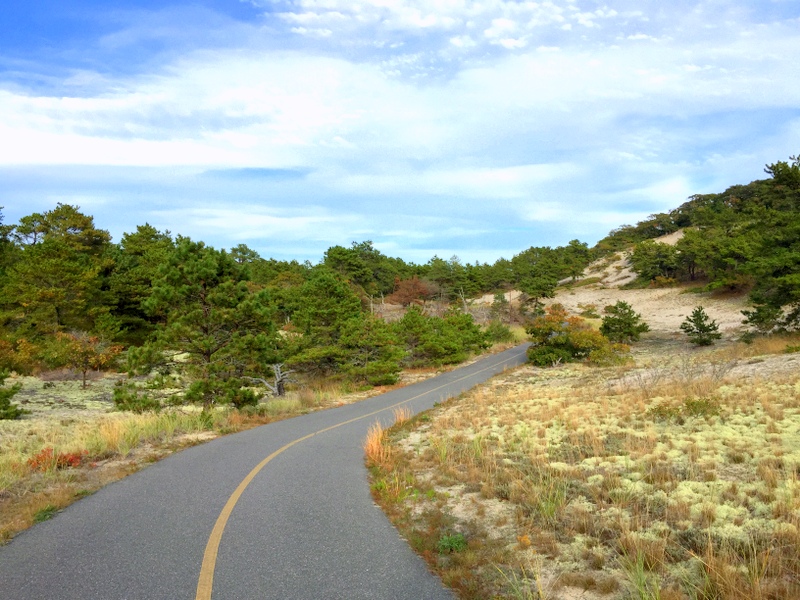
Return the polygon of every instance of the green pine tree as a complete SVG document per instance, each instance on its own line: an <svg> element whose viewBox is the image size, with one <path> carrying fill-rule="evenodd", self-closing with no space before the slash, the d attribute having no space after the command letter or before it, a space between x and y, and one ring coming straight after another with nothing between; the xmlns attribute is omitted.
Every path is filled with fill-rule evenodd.
<svg viewBox="0 0 800 600"><path fill-rule="evenodd" d="M642 333L649 331L649 326L642 319L641 315L635 312L629 304L623 301L619 301L614 305L610 305L605 307L604 311L606 315L603 319L600 329L601 333L607 337L610 341L625 343L638 341Z"/></svg>
<svg viewBox="0 0 800 600"><path fill-rule="evenodd" d="M10 387L4 387L5 380L8 375L7 371L0 371L0 420L7 420L16 419L26 412L17 405L11 403L11 399L21 388L21 384L16 384Z"/></svg>
<svg viewBox="0 0 800 600"><path fill-rule="evenodd" d="M151 360L169 355L181 358L172 366L182 369L190 381L186 394L186 400L202 403L206 407L219 403L241 403L245 377L260 376L277 360L278 337L273 320L273 311L265 292L252 293L248 288L243 269L228 254L187 238L177 238L175 247L159 270L151 296L144 304L151 313L164 314L166 322L157 332L153 342L129 353L133 367L150 366Z"/></svg>
<svg viewBox="0 0 800 600"><path fill-rule="evenodd" d="M707 315L702 306L698 306L693 311L679 327L689 338L690 342L700 346L705 346L712 345L715 340L721 339L722 335L719 333L717 323Z"/></svg>

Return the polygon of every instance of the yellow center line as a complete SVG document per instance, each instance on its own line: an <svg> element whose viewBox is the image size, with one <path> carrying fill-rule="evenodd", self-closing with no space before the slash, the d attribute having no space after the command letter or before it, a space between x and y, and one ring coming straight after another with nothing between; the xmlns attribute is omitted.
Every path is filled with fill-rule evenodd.
<svg viewBox="0 0 800 600"><path fill-rule="evenodd" d="M367 418L438 391L448 386L493 368L505 361L500 361L485 368L442 385L438 387L392 405L352 419L321 429L294 440L275 451L260 462L242 481L231 495L222 510L217 519L210 535L204 553L196 593L196 600L211 600L214 574L219 547L227 523L237 503L247 487L263 468L273 459L291 447L312 437L351 423Z"/></svg>

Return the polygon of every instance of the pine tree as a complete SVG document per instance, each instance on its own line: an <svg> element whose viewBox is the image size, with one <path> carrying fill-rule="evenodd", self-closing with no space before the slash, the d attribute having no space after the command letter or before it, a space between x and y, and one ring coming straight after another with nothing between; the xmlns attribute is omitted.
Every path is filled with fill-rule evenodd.
<svg viewBox="0 0 800 600"><path fill-rule="evenodd" d="M698 306L693 311L679 327L689 338L690 342L700 346L705 346L712 345L715 340L721 339L722 335L719 333L717 323L707 315L702 306Z"/></svg>
<svg viewBox="0 0 800 600"><path fill-rule="evenodd" d="M604 312L607 314L603 318L600 330L602 334L612 341L625 343L639 341L641 333L649 331L649 327L642 319L641 315L635 312L629 304L623 301L619 301L614 305L605 306Z"/></svg>
<svg viewBox="0 0 800 600"><path fill-rule="evenodd" d="M151 313L165 314L166 323L156 333L154 342L129 353L132 367L151 366L150 361L169 355L183 355L175 365L183 369L191 382L185 396L188 401L201 402L207 408L219 402L238 402L244 386L242 378L261 374L277 361L277 335L273 321L273 309L265 292L250 293L243 270L228 254L187 238L178 238L175 246L158 272L151 296L144 304Z"/></svg>
<svg viewBox="0 0 800 600"><path fill-rule="evenodd" d="M5 379L9 374L4 371L0 371L0 420L8 420L15 419L21 416L25 411L21 409L16 405L11 403L11 399L21 388L20 383L7 388L3 387Z"/></svg>
<svg viewBox="0 0 800 600"><path fill-rule="evenodd" d="M105 255L110 245L110 233L95 227L92 217L80 213L77 207L60 204L56 208L43 214L37 213L22 218L10 235L16 244L14 261L6 270L4 279L0 281L0 302L6 314L12 316L17 330L27 335L36 337L67 329L92 330L97 318L109 311L104 300L102 275L109 265Z"/></svg>

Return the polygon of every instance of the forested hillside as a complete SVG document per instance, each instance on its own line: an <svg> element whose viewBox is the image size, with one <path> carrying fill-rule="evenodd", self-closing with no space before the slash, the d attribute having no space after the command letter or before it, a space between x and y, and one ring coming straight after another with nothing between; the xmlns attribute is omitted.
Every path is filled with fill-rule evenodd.
<svg viewBox="0 0 800 600"><path fill-rule="evenodd" d="M771 178L733 186L721 193L697 195L670 212L653 215L635 226L621 227L599 242L593 251L599 255L634 245L630 260L642 283L653 285L668 285L680 282L694 282L703 285L706 291L723 290L748 293L754 309L746 312L746 323L763 333L779 330L794 330L800 326L800 156L768 165L765 170ZM656 243L651 239L683 229L684 236L673 246Z"/></svg>

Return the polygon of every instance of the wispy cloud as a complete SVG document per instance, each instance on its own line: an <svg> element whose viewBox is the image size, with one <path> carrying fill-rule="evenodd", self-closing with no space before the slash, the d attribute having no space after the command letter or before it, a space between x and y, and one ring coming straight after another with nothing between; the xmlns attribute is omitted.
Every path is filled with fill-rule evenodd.
<svg viewBox="0 0 800 600"><path fill-rule="evenodd" d="M294 241L299 239L319 241L334 244L340 239L343 231L364 221L359 215L335 214L324 208L306 209L299 211L253 205L225 208L184 208L173 210L156 210L151 213L155 218L172 222L180 220L190 229L201 234L206 234L212 231L223 232L225 236L233 240L276 241Z"/></svg>

